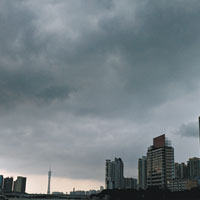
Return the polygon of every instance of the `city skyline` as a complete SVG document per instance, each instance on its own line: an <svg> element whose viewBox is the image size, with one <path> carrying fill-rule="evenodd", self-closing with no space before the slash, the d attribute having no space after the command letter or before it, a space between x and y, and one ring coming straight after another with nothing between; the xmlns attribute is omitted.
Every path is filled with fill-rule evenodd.
<svg viewBox="0 0 200 200"><path fill-rule="evenodd" d="M167 156L168 158L168 167L171 166L168 170L170 173L169 180L172 180L173 178L186 179L187 175L182 167L189 167L189 177L193 180L196 176L196 174L200 175L200 171L197 168L191 168L191 161L198 161L199 163L200 158L194 157L189 158L188 157L189 161L181 161L180 165L174 159L174 148L170 145L172 145L172 141L164 134L153 138L153 145L147 148L146 155L138 159L137 178L130 177L126 178L124 175L124 164L121 158L115 158L113 162L109 159L106 159L105 178L105 189L116 189L114 188L122 189L126 189L130 188L135 189L146 189L150 186L152 186L152 181L148 182L153 178L150 178L149 172L156 167L161 166L167 161L158 162L158 159L162 159L160 161ZM69 194L73 193L76 191L80 192L87 191L101 191L102 185L97 185L96 188L91 188L90 185L85 188L83 187L77 190L73 186L73 191L68 188L68 190L62 189L60 188L66 188L66 185L61 185L57 183L57 188L59 189L51 192L50 188L51 182L51 176L52 172L50 167L48 171L47 191L47 195L56 193ZM9 180L11 177L12 181L11 191L16 192L21 189L16 189L15 185L18 179L23 179L27 177L18 176L15 182L13 176L3 177ZM158 185L162 188L168 186L160 184L168 181L164 179L161 179ZM46 194L43 192L32 192L30 189L25 192L29 193L42 194ZM25 179L25 184L22 194L26 189L26 180ZM38 179L36 184L41 180ZM190 171L192 170L196 170L198 171ZM22 187L18 185L18 188ZM155 156L154 153L154 149L155 151ZM168 151L165 153L163 152ZM177 167L180 166L181 168Z"/></svg>
<svg viewBox="0 0 200 200"><path fill-rule="evenodd" d="M171 139L175 152L175 162L185 162L190 158L200 156L198 121L200 114L199 106L200 98L200 58L199 54L200 42L200 29L199 25L200 15L200 0L160 0L123 0L91 0L17 0L13 1L1 0L0 5L0 132L0 174L15 177L19 175L27 178L27 192L47 193L48 171L50 162L53 171L51 185L51 191L72 191L74 187L78 190L99 189L99 185L104 185L104 177L105 159L122 158L125 165L125 177L137 178L138 158L146 154L146 149L152 142L152 138L164 134Z"/></svg>

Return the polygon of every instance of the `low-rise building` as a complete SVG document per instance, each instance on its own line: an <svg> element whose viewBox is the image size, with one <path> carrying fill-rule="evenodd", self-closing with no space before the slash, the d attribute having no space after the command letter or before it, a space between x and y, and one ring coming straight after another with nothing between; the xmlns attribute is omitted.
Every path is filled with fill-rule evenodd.
<svg viewBox="0 0 200 200"><path fill-rule="evenodd" d="M168 189L173 192L179 191L190 190L193 188L198 187L198 185L197 180L183 179L174 179L168 182Z"/></svg>

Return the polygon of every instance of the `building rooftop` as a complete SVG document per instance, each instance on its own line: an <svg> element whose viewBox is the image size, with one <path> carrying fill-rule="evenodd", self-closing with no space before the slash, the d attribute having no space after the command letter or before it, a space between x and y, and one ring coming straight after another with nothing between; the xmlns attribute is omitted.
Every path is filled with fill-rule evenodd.
<svg viewBox="0 0 200 200"><path fill-rule="evenodd" d="M158 148L166 146L171 147L171 142L166 136L165 138L165 134L161 135L157 137L153 138L153 148Z"/></svg>

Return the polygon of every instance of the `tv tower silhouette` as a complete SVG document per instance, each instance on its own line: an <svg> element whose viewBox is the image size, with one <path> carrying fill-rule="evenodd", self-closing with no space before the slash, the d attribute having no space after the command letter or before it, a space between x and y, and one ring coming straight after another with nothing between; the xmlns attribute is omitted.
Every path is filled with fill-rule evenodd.
<svg viewBox="0 0 200 200"><path fill-rule="evenodd" d="M48 183L47 194L50 194L50 190L51 178L52 170L51 172L51 168L50 166L48 173Z"/></svg>

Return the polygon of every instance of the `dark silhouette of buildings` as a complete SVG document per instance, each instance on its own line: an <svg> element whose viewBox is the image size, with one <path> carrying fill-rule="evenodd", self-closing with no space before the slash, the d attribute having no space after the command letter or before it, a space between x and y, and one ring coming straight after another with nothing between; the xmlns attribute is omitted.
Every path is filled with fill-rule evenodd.
<svg viewBox="0 0 200 200"><path fill-rule="evenodd" d="M124 165L122 160L120 159L122 158L115 158L115 160L114 161L108 160L106 160L106 170L105 185L107 189L112 189L116 188L121 189L123 188L123 182L124 174L123 176L124 170Z"/></svg>
<svg viewBox="0 0 200 200"><path fill-rule="evenodd" d="M196 188L190 191L172 192L168 190L159 189L155 187L151 187L153 188L149 188L146 190L136 190L132 189L120 190L116 189L112 190L105 190L98 194L91 195L91 199L102 200L100 199L119 200L165 200L199 200L200 198L200 189L198 188Z"/></svg>

